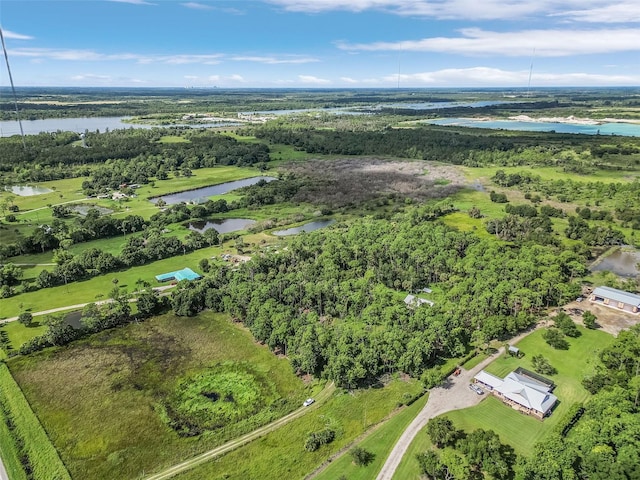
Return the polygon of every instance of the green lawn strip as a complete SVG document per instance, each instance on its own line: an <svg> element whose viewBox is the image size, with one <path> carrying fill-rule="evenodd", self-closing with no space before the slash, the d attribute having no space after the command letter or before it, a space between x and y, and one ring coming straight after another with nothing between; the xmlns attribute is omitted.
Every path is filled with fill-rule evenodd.
<svg viewBox="0 0 640 480"><path fill-rule="evenodd" d="M366 480L375 478L387 459L391 451L404 431L426 403L428 395L424 395L410 406L401 410L357 445L376 455L373 462L366 466L359 467L354 464L350 455L346 453L332 463L321 473L316 478L320 480L334 480L342 475L351 480Z"/></svg>
<svg viewBox="0 0 640 480"><path fill-rule="evenodd" d="M31 408L19 386L15 381L6 365L1 362L0 367L0 391L2 391L2 402L15 427L13 433L14 442L19 441L22 445L23 452L28 459L33 478L52 479L71 479L68 472L38 419ZM15 465L10 468L15 469Z"/></svg>
<svg viewBox="0 0 640 480"><path fill-rule="evenodd" d="M496 171L501 170L508 174L524 172L539 176L544 180L566 180L590 182L600 181L605 183L626 182L630 182L629 172L622 170L618 171L612 170L597 170L587 175L581 175L571 172L565 172L561 168L553 167L527 166L507 167L498 166L494 167L461 167L466 177L472 179L480 178L488 181L495 175Z"/></svg>
<svg viewBox="0 0 640 480"><path fill-rule="evenodd" d="M484 353L478 353L462 365L462 366L465 370L469 370L473 368L484 360L489 356L488 354L483 352Z"/></svg>
<svg viewBox="0 0 640 480"><path fill-rule="evenodd" d="M558 374L548 377L556 383L554 394L559 398L559 403L550 416L543 421L527 416L512 409L493 396L488 396L480 405L467 409L447 413L457 427L469 432L477 428L492 429L499 434L503 442L512 445L518 454L528 454L535 443L543 439L560 421L573 403L586 401L591 395L581 386L581 379L594 370L597 352L613 341L614 337L598 330L589 330L579 327L582 335L576 339L568 338L570 345L569 350L556 350L547 345L542 338L542 330L535 331L516 345L525 355L522 359L501 356L485 369L490 373L502 377L520 366L533 371L530 360L534 355L541 354L558 370Z"/></svg>
<svg viewBox="0 0 640 480"><path fill-rule="evenodd" d="M300 406L302 402L310 393L293 371L288 361L272 354L266 346L257 345L247 330L232 322L225 316L208 312L192 318L178 317L170 314L100 333L60 349L49 349L34 355L12 358L8 365L59 451L73 477L94 479L135 478L170 466L209 450L275 419ZM260 384L268 383L265 392L270 399L275 390L280 399L257 413L224 426L192 437L179 436L163 419L161 404L180 388L184 381L197 377L201 372L222 371L236 371L251 372Z"/></svg>
<svg viewBox="0 0 640 480"><path fill-rule="evenodd" d="M201 274L198 263L201 259L219 255L222 251L221 247L208 247L184 255L180 255L125 270L113 272L88 279L54 287L28 292L4 299L0 299L0 310L3 318L13 317L26 310L32 313L66 306L92 302L106 298L114 286L113 280L117 278L119 287L130 292L137 290L136 282L141 279L150 283L154 286L162 286L155 279L155 275L173 271L188 267ZM22 309L18 306L22 304Z"/></svg>
<svg viewBox="0 0 640 480"><path fill-rule="evenodd" d="M18 350L23 343L25 343L35 337L41 335L46 331L46 326L41 322L45 317L35 317L31 325L27 327L19 322L9 322L0 328L0 332L5 331L8 337L11 350ZM0 351L0 358L4 358L4 352Z"/></svg>
<svg viewBox="0 0 640 480"><path fill-rule="evenodd" d="M29 186L36 186L50 189L53 191L44 194L28 196L20 196L8 191L0 190L0 202L9 197L13 197L13 203L18 206L20 212L37 208L44 207L50 204L54 205L57 204L74 200L78 200L87 197L82 191L82 183L89 177L79 177L77 178L63 179L51 181L34 183L28 183Z"/></svg>
<svg viewBox="0 0 640 480"><path fill-rule="evenodd" d="M18 449L12 433L7 424L7 420L11 421L5 414L3 408L0 408L0 457L10 480L27 480L26 474L22 466ZM6 366L0 364L0 369L6 370ZM3 374L0 372L0 378L3 378ZM3 388L0 385L0 390Z"/></svg>
<svg viewBox="0 0 640 480"><path fill-rule="evenodd" d="M416 455L432 448L432 444L427 433L423 430L416 436L410 445L395 472L392 480L421 480L422 476L418 462L416 459Z"/></svg>
<svg viewBox="0 0 640 480"><path fill-rule="evenodd" d="M383 388L374 388L349 392L339 391L326 403L282 428L215 460L174 477L181 480L192 479L261 479L302 478L317 467L330 456L346 446L365 431L364 424L371 426L383 419L396 408L405 391L415 395L422 387L417 381L407 382L396 380ZM307 452L304 448L305 440L310 432L318 431L327 428L333 428L336 433L336 440L314 452Z"/></svg>

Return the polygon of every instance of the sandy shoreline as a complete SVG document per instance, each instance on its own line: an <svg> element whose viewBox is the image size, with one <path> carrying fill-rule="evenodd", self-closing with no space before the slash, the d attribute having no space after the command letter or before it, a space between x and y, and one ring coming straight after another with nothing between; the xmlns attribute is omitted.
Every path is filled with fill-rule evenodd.
<svg viewBox="0 0 640 480"><path fill-rule="evenodd" d="M607 118L600 120L585 118L581 118L573 116L563 117L545 117L533 118L527 115L518 115L516 116L507 117L510 120L522 122L547 123L559 123L581 125L601 125L605 123L617 123L640 124L640 120L634 119L625 119Z"/></svg>

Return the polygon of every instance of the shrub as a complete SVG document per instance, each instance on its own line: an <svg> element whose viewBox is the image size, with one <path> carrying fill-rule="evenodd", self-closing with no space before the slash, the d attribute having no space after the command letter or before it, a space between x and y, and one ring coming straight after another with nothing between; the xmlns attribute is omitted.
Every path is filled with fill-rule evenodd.
<svg viewBox="0 0 640 480"><path fill-rule="evenodd" d="M307 438L304 447L306 451L312 452L318 450L322 446L330 443L334 440L335 436L335 432L330 429L326 429L316 432L311 432Z"/></svg>
<svg viewBox="0 0 640 480"><path fill-rule="evenodd" d="M366 466L370 464L375 458L375 454L372 453L361 447L357 446L350 451L350 455L352 456L354 463L358 466Z"/></svg>

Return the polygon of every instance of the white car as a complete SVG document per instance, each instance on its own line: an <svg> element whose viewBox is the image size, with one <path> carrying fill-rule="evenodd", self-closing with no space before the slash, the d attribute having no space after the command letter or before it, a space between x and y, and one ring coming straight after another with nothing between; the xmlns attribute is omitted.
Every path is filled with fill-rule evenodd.
<svg viewBox="0 0 640 480"><path fill-rule="evenodd" d="M308 398L308 399L304 401L303 406L306 407L307 407L313 404L316 401L312 398Z"/></svg>

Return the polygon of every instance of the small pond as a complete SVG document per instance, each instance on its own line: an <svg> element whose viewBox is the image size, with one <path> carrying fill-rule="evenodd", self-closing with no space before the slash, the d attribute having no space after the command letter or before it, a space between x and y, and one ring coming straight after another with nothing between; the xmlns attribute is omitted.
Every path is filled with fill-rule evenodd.
<svg viewBox="0 0 640 480"><path fill-rule="evenodd" d="M633 277L640 274L640 272L637 267L638 263L640 263L640 250L622 248L617 250L604 258L591 267L591 271L609 271L617 275L624 277Z"/></svg>
<svg viewBox="0 0 640 480"><path fill-rule="evenodd" d="M319 220L308 223L297 227L293 227L285 230L275 231L272 233L277 236L284 236L295 235L304 232L310 232L318 229L323 228L335 223L335 219L326 219L324 220Z"/></svg>
<svg viewBox="0 0 640 480"><path fill-rule="evenodd" d="M81 323L82 315L82 311L72 311L74 312L67 313L64 318L64 323L76 329L82 328L82 321Z"/></svg>
<svg viewBox="0 0 640 480"><path fill-rule="evenodd" d="M221 195L240 188L253 185L263 180L269 182L277 179L273 177L263 176L259 176L225 183L167 195L151 198L151 202L156 203L161 198L169 205L192 202L203 203L209 197L217 195Z"/></svg>
<svg viewBox="0 0 640 480"><path fill-rule="evenodd" d="M203 221L195 221L188 224L189 230L196 231L202 233L213 228L220 234L233 232L247 229L247 228L256 223L256 220L236 218L232 218L228 219L224 219Z"/></svg>
<svg viewBox="0 0 640 480"><path fill-rule="evenodd" d="M92 205L77 205L70 208L81 216L85 216L88 214L89 210L94 209L98 211L101 215L105 215L113 213L111 209L104 207Z"/></svg>
<svg viewBox="0 0 640 480"><path fill-rule="evenodd" d="M44 187L30 186L6 186L4 190L9 191L16 195L21 196L32 196L39 195L52 192L53 190Z"/></svg>

